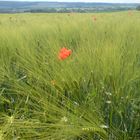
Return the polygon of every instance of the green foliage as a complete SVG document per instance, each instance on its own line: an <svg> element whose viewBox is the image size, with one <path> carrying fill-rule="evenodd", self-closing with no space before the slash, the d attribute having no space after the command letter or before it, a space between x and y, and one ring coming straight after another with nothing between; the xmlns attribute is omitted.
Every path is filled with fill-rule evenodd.
<svg viewBox="0 0 140 140"><path fill-rule="evenodd" d="M140 11L140 5L136 7L136 10Z"/></svg>
<svg viewBox="0 0 140 140"><path fill-rule="evenodd" d="M0 15L0 103L0 140L6 140L69 140L138 140L140 137L140 85L140 34L140 16L138 12L133 12L132 16L126 12L121 13L99 14L94 15L98 19L94 22L93 18L93 14L31 14ZM67 59L62 61L58 59L59 50L64 47L72 50L72 55Z"/></svg>

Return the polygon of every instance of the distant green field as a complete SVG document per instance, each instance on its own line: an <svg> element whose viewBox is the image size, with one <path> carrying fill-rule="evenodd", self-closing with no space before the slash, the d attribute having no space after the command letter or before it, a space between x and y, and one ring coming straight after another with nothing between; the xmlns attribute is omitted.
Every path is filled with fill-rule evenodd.
<svg viewBox="0 0 140 140"><path fill-rule="evenodd" d="M140 13L135 11L123 12L94 14L79 14L75 13L67 14L2 14L0 16L0 140L140 140ZM68 49L72 53L65 59L61 60L59 55L62 48Z"/></svg>

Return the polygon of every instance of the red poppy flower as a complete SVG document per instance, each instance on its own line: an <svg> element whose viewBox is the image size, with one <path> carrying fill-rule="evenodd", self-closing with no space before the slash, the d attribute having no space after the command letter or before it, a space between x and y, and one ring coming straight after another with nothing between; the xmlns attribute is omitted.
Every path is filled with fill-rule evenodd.
<svg viewBox="0 0 140 140"><path fill-rule="evenodd" d="M96 21L98 19L94 16L93 15L93 20Z"/></svg>
<svg viewBox="0 0 140 140"><path fill-rule="evenodd" d="M132 16L132 12L130 10L128 13L129 16Z"/></svg>
<svg viewBox="0 0 140 140"><path fill-rule="evenodd" d="M65 59L71 55L72 51L67 49L68 48L62 48L59 53L58 57L60 60L64 60Z"/></svg>

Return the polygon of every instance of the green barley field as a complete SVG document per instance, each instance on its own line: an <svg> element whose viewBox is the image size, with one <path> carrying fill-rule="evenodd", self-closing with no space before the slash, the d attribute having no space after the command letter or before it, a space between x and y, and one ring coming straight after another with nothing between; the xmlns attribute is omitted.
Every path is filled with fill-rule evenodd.
<svg viewBox="0 0 140 140"><path fill-rule="evenodd" d="M127 12L105 13L80 14L76 13L64 14L0 14L0 140L140 140L140 12L132 11ZM60 59L59 55L63 47L72 52L66 59Z"/></svg>

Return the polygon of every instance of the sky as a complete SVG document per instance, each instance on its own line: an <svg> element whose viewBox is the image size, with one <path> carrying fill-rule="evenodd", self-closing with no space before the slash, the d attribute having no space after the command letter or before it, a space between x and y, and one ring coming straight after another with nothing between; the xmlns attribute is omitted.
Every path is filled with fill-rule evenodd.
<svg viewBox="0 0 140 140"><path fill-rule="evenodd" d="M52 1L66 2L103 2L116 3L140 3L140 0L0 0L1 1L49 1L54 2Z"/></svg>

